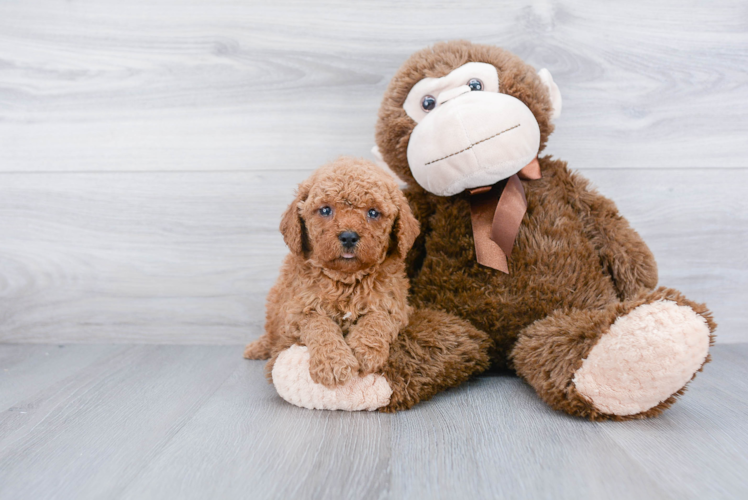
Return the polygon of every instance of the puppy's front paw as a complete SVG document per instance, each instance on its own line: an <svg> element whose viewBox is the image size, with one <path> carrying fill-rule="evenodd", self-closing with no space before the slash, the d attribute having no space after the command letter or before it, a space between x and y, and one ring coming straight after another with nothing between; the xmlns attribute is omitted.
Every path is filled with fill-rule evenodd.
<svg viewBox="0 0 748 500"><path fill-rule="evenodd" d="M346 346L345 348L337 349L322 356L311 356L310 361L310 375L313 381L329 388L333 388L343 384L350 380L358 374L359 368L359 364L356 358Z"/></svg>
<svg viewBox="0 0 748 500"><path fill-rule="evenodd" d="M388 346L376 346L368 345L360 341L356 338L352 338L348 341L354 355L358 361L361 375L366 375L370 373L374 373L381 372L387 362L389 354L389 350Z"/></svg>

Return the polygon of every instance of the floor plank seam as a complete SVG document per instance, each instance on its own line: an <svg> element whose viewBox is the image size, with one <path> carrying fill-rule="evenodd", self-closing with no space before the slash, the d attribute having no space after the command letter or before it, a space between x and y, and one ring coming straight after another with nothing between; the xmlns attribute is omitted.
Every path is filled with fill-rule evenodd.
<svg viewBox="0 0 748 500"><path fill-rule="evenodd" d="M158 449L151 453L149 460L145 461L129 482L121 488L119 492L113 492L113 497L123 498L127 495L127 491L142 477L143 472L147 469L149 465L159 457L169 445L195 417L199 411L220 389L234 374L241 370L241 366L237 366L234 370L230 371L227 376L221 379L220 383L216 383L214 388L196 403L192 407L188 417L184 418L178 428L166 439L161 444Z"/></svg>

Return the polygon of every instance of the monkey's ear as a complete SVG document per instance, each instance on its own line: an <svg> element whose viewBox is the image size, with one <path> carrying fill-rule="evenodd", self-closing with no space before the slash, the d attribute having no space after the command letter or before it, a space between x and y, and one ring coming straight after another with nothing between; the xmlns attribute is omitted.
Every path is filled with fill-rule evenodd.
<svg viewBox="0 0 748 500"><path fill-rule="evenodd" d="M293 254L300 255L309 250L305 225L300 213L304 203L308 197L311 186L311 178L299 185L295 199L286 209L281 219L280 230L283 236L285 242Z"/></svg>
<svg viewBox="0 0 748 500"><path fill-rule="evenodd" d="M558 87L554 81L550 72L545 67L538 72L538 75L548 91L553 108L553 111L551 117L554 120L560 116L562 105L562 98Z"/></svg>
<svg viewBox="0 0 748 500"><path fill-rule="evenodd" d="M420 233L419 224L417 220L414 216L406 198L400 189L396 188L393 191L393 199L398 207L398 214L395 220L393 231L394 238L396 242L396 250L401 258L405 258L408 252L414 244L415 240Z"/></svg>

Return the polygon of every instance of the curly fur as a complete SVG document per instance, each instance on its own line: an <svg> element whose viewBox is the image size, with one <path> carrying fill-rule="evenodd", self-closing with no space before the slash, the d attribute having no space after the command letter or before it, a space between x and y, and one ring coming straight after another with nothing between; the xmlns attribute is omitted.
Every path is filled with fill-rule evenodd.
<svg viewBox="0 0 748 500"><path fill-rule="evenodd" d="M310 355L310 373L313 381L333 388L358 375L381 371L387 361L391 343L406 324L411 310L407 303L408 283L405 273L404 257L418 233L418 225L405 198L392 178L366 160L342 158L321 168L299 186L296 198L283 215L280 229L291 252L285 259L277 282L268 295L265 335L245 348L245 357L252 359L270 359L266 369L270 377L275 357L293 344L307 345ZM344 249L337 236L344 231L356 231L361 238L354 250ZM331 216L321 216L319 209L326 206L332 207ZM372 207L382 214L375 219L366 215ZM355 258L343 258L347 252L354 252Z"/></svg>
<svg viewBox="0 0 748 500"><path fill-rule="evenodd" d="M391 80L381 105L376 131L377 146L390 168L410 186L404 191L422 228L406 261L411 281L411 301L416 308L436 309L470 322L471 327L490 336L491 342L465 342L461 348L464 359L479 359L481 349L487 349L494 366L515 368L552 407L591 419L652 417L668 407L682 390L657 406L638 415L622 417L602 413L575 391L571 379L586 355L615 319L639 305L667 295L680 304L686 304L705 319L712 333L716 326L705 306L690 302L673 290L654 291L658 281L657 268L651 251L618 211L614 203L590 188L586 179L570 171L565 163L548 157L539 158L543 179L524 183L528 206L509 260L509 275L481 266L476 261L467 194L448 197L433 196L415 183L407 163L408 138L416 124L401 107L412 86L425 77L440 77L471 60L495 65L500 78L500 91L520 100L531 109L541 128L541 152L551 131L552 103L535 70L515 56L499 48L459 42L437 44L412 55ZM407 364L387 366L387 377L396 387L399 381L424 381L423 373L446 371L447 360L435 358L428 367ZM415 401L438 390L425 383L406 400ZM390 357L397 360L401 354L395 348L414 349L402 344L408 336L392 346ZM411 341L427 343L430 338L412 336ZM454 333L457 339L471 336L467 332ZM468 363L465 369L469 373L474 367ZM454 377L454 385L465 378Z"/></svg>

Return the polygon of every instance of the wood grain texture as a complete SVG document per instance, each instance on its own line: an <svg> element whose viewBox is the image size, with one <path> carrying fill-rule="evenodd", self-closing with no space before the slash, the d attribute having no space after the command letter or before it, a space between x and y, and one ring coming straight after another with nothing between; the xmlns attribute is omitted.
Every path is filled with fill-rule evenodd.
<svg viewBox="0 0 748 500"><path fill-rule="evenodd" d="M175 498L200 498L208 491L217 498L378 498L388 490L392 464L390 435L394 416L375 412L345 412L311 411L289 405L278 396L264 378L262 361L243 361L233 375L200 410L174 441L140 475L126 490L124 498L138 499Z"/></svg>
<svg viewBox="0 0 748 500"><path fill-rule="evenodd" d="M517 1L365 2L282 0L243 1L83 1L39 0L32 2L11 1L0 4L0 171L205 170L309 169L342 153L367 155L372 143L376 112L385 87L396 69L413 52L439 40L464 39L506 47L537 67L549 67L564 95L564 110L548 151L581 167L631 168L746 167L748 122L748 6L736 0L603 3L568 0L553 2Z"/></svg>
<svg viewBox="0 0 748 500"><path fill-rule="evenodd" d="M748 365L748 344L736 344L713 349L713 360L697 378L679 404L683 408L677 412L667 412L655 420L633 422L630 426L618 424L606 426L605 431L627 454L643 465L674 498L742 498L748 494L748 483L745 479L745 472L748 468L748 430L744 424L748 415ZM716 455L704 450L720 450ZM721 473L714 473L718 467Z"/></svg>
<svg viewBox="0 0 748 500"><path fill-rule="evenodd" d="M287 251L277 228L282 211L292 199L294 186L308 174L302 171L203 173L5 174L0 189L0 322L0 341L25 342L121 342L237 344L258 336L264 323L264 296L274 281L282 258ZM748 172L741 170L685 170L676 175L666 169L626 171L606 170L584 171L603 192L619 202L620 208L653 249L660 265L661 283L684 290L693 300L708 302L719 323L718 338L721 343L747 340L748 325L743 304L748 301L748 274L744 249L748 247L748 202L740 187L748 184Z"/></svg>
<svg viewBox="0 0 748 500"><path fill-rule="evenodd" d="M399 465L392 468L392 491L403 492L406 498L600 498L671 498L663 487L606 436L601 427L551 411L523 381L511 375L488 375L416 407L403 418L394 420L392 461Z"/></svg>
<svg viewBox="0 0 748 500"><path fill-rule="evenodd" d="M136 477L141 469L150 462L164 444L170 440L235 369L231 361L241 356L238 348L203 347L198 348L135 346L101 358L97 362L38 393L29 394L15 405L16 410L0 413L0 498L112 498ZM49 366L40 363L39 370L49 373Z"/></svg>
<svg viewBox="0 0 748 500"><path fill-rule="evenodd" d="M241 343L260 334L263 321L263 302L285 250L275 228L295 184L319 165L342 154L369 155L379 101L391 76L410 53L439 40L460 38L507 47L537 67L549 67L562 91L565 107L547 151L590 176L622 209L649 242L659 260L662 283L682 289L693 299L710 303L720 324L719 341L748 341L748 321L744 313L748 283L745 250L748 246L745 196L748 143L748 6L734 0L662 2L632 1L613 5L582 1L366 2L279 0L95 1L17 0L0 3L0 341L65 342Z"/></svg>
<svg viewBox="0 0 748 500"><path fill-rule="evenodd" d="M744 472L748 463L748 434L745 430L748 344L715 346L712 361L694 381L681 401L659 418L644 421L591 423L549 410L523 381L505 374L488 374L411 409L394 415L303 410L283 402L263 377L263 362L242 360L240 347L168 346L121 346L76 373L57 379L50 368L68 353L56 346L40 346L51 353L37 366L50 380L44 389L21 380L36 375L28 371L16 379L30 390L13 405L28 412L0 412L0 498L131 498L135 499L246 498L442 498L667 499L744 498L748 493ZM0 344L0 360L14 357L20 347Z"/></svg>
<svg viewBox="0 0 748 500"><path fill-rule="evenodd" d="M111 355L122 350L123 347L100 344L96 345L83 345L16 344L3 346L0 350L0 411L15 411L26 412L21 408L10 408L12 404L31 394L36 394L51 385L67 378L82 370L105 355Z"/></svg>

